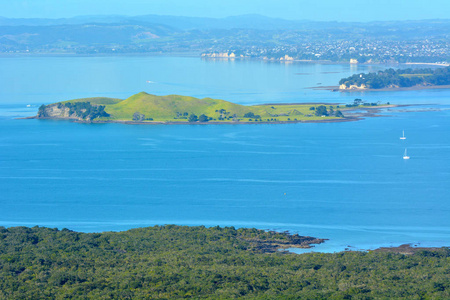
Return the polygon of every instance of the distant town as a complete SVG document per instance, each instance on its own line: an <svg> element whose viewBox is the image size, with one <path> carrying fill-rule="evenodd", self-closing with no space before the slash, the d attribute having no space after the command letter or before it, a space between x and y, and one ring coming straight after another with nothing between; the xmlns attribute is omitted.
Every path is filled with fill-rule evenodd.
<svg viewBox="0 0 450 300"><path fill-rule="evenodd" d="M217 58L260 58L268 60L277 60L284 61L303 60L360 63L400 63L417 62L432 63L448 65L448 56L450 52L450 47L449 43L441 40L419 41L379 41L363 39L359 40L341 40L328 42L314 41L304 41L294 45L287 45L271 47L257 46L250 46L233 49L223 49L218 45L213 50L202 53L202 57Z"/></svg>

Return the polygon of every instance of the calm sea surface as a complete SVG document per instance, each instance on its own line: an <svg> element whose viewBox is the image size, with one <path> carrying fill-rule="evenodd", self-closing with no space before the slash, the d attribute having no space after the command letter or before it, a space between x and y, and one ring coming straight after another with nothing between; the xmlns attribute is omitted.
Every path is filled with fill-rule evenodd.
<svg viewBox="0 0 450 300"><path fill-rule="evenodd" d="M356 73L383 69L387 66L366 66L266 63L258 61L204 61L197 58L163 57L18 57L0 59L0 226L48 226L88 232L118 230L162 224L250 227L288 231L329 239L326 243L316 247L316 251L341 251L349 246L359 249L410 243L426 246L450 246L450 90L430 90L398 92L337 93L306 88L319 85L336 85L340 78ZM311 102L348 103L357 97L367 101L387 101L397 104L415 104L411 107L383 111L384 117L372 118L357 122L319 124L259 125L153 126L110 124L80 124L62 121L19 120L15 117L34 115L41 104L82 97L101 96L124 98L141 91L160 95L177 94L224 99L243 104L275 102ZM401 158L406 147L411 158L408 162ZM399 139L403 129L407 137L404 142Z"/></svg>

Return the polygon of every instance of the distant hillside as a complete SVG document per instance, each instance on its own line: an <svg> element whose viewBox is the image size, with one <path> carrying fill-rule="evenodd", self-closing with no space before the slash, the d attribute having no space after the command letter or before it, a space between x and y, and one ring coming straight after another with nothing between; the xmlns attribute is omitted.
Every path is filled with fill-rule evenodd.
<svg viewBox="0 0 450 300"><path fill-rule="evenodd" d="M239 57L278 60L286 55L296 60L346 62L357 59L358 63L403 62L441 62L450 61L449 46L450 20L432 20L381 22L322 22L298 20L287 20L256 15L246 15L221 18L207 18L155 15L129 16L107 15L103 16L82 16L73 18L51 19L24 19L0 18L0 54L80 54L84 55L136 53L178 53L185 53L197 55L204 53L233 53Z"/></svg>
<svg viewBox="0 0 450 300"><path fill-rule="evenodd" d="M450 85L450 67L442 68L433 69L429 68L425 69L398 69L400 70L389 69L375 73L367 73L355 74L347 78L340 79L340 89L371 89L394 88L398 88L420 86L429 86Z"/></svg>
<svg viewBox="0 0 450 300"><path fill-rule="evenodd" d="M315 105L309 104L279 104L247 106L237 104L222 100L208 98L200 99L192 97L176 95L158 96L142 92L123 100L101 97L70 100L41 106L38 111L37 118L66 119L84 121L121 122L125 121L145 123L160 122L168 123L187 122L193 123L198 122L277 122L326 120L344 118L338 107L326 106L319 103Z"/></svg>
<svg viewBox="0 0 450 300"><path fill-rule="evenodd" d="M415 33L416 37L420 34L435 34L439 31L445 30L447 33L450 20L445 19L433 20L389 21L359 22L316 21L306 20L289 20L278 18L274 18L256 14L248 14L221 18L193 17L149 14L147 15L132 16L110 15L92 15L53 19L45 18L10 18L0 17L0 26L46 26L100 24L129 25L133 24L140 25L156 24L179 30L186 30L239 29L274 30L319 30L328 29L339 30L352 28L365 29L382 34L389 32L391 36L398 34ZM391 30L395 28L395 33Z"/></svg>
<svg viewBox="0 0 450 300"><path fill-rule="evenodd" d="M89 46L131 44L148 40L170 36L178 31L167 26L158 24L147 24L143 25L133 24L94 24L71 25L65 24L61 25L43 26L32 26L28 25L12 26L4 26L0 27L0 42L4 43L0 48L5 47L12 43L18 48L22 47L43 48L41 47L67 49L77 47L81 45Z"/></svg>

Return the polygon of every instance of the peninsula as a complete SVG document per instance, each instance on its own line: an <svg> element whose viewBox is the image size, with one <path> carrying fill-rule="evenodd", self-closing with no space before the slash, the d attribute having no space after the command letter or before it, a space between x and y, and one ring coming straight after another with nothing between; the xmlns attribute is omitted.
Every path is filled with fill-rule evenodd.
<svg viewBox="0 0 450 300"><path fill-rule="evenodd" d="M366 73L355 74L349 77L341 79L339 83L339 91L350 91L354 90L358 91L363 90L392 90L396 89L400 90L409 89L438 88L450 88L450 67L433 69L429 68L423 69L398 69L400 70L389 69L375 73L364 74Z"/></svg>
<svg viewBox="0 0 450 300"><path fill-rule="evenodd" d="M321 103L279 104L266 104L249 106L241 105L222 100L208 98L200 99L192 97L176 95L158 96L142 92L123 100L103 97L76 99L41 106L36 116L31 118L42 119L50 119L71 120L80 122L101 123L113 122L117 123L138 124L234 124L312 122L334 122L355 120L355 117L346 117L342 113L359 107L354 105L333 105ZM370 106L378 106L378 103L374 103Z"/></svg>
<svg viewBox="0 0 450 300"><path fill-rule="evenodd" d="M297 255L276 249L287 247L309 247L325 240L291 234L248 228L165 225L132 229L120 232L85 233L62 229L39 227L0 227L0 299L160 299L335 299L416 299L418 294L424 299L449 299L449 283L448 279L450 252L449 248L421 249L412 253L400 254L393 249L378 251L350 251L335 253L313 253Z"/></svg>

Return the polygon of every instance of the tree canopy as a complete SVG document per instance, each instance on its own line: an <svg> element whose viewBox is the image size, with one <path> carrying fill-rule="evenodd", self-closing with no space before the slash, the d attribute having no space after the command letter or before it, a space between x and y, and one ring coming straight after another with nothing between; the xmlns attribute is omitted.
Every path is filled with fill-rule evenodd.
<svg viewBox="0 0 450 300"><path fill-rule="evenodd" d="M446 248L435 251L422 251L412 255L372 252L313 253L297 255L276 251L277 246L300 242L309 243L307 238L284 233L268 232L262 230L227 227L194 227L167 225L133 229L123 232L83 233L63 229L15 227L9 228L0 227L0 299L58 299L69 298L92 299L177 299L182 298L205 299L229 299L234 298L259 299L450 299L449 271L450 267L450 250Z"/></svg>
<svg viewBox="0 0 450 300"><path fill-rule="evenodd" d="M318 106L315 110L315 115L318 116L328 116L328 112L326 106L322 105Z"/></svg>
<svg viewBox="0 0 450 300"><path fill-rule="evenodd" d="M191 114L188 119L189 122L197 122L198 120L198 119L197 115L193 114Z"/></svg>

